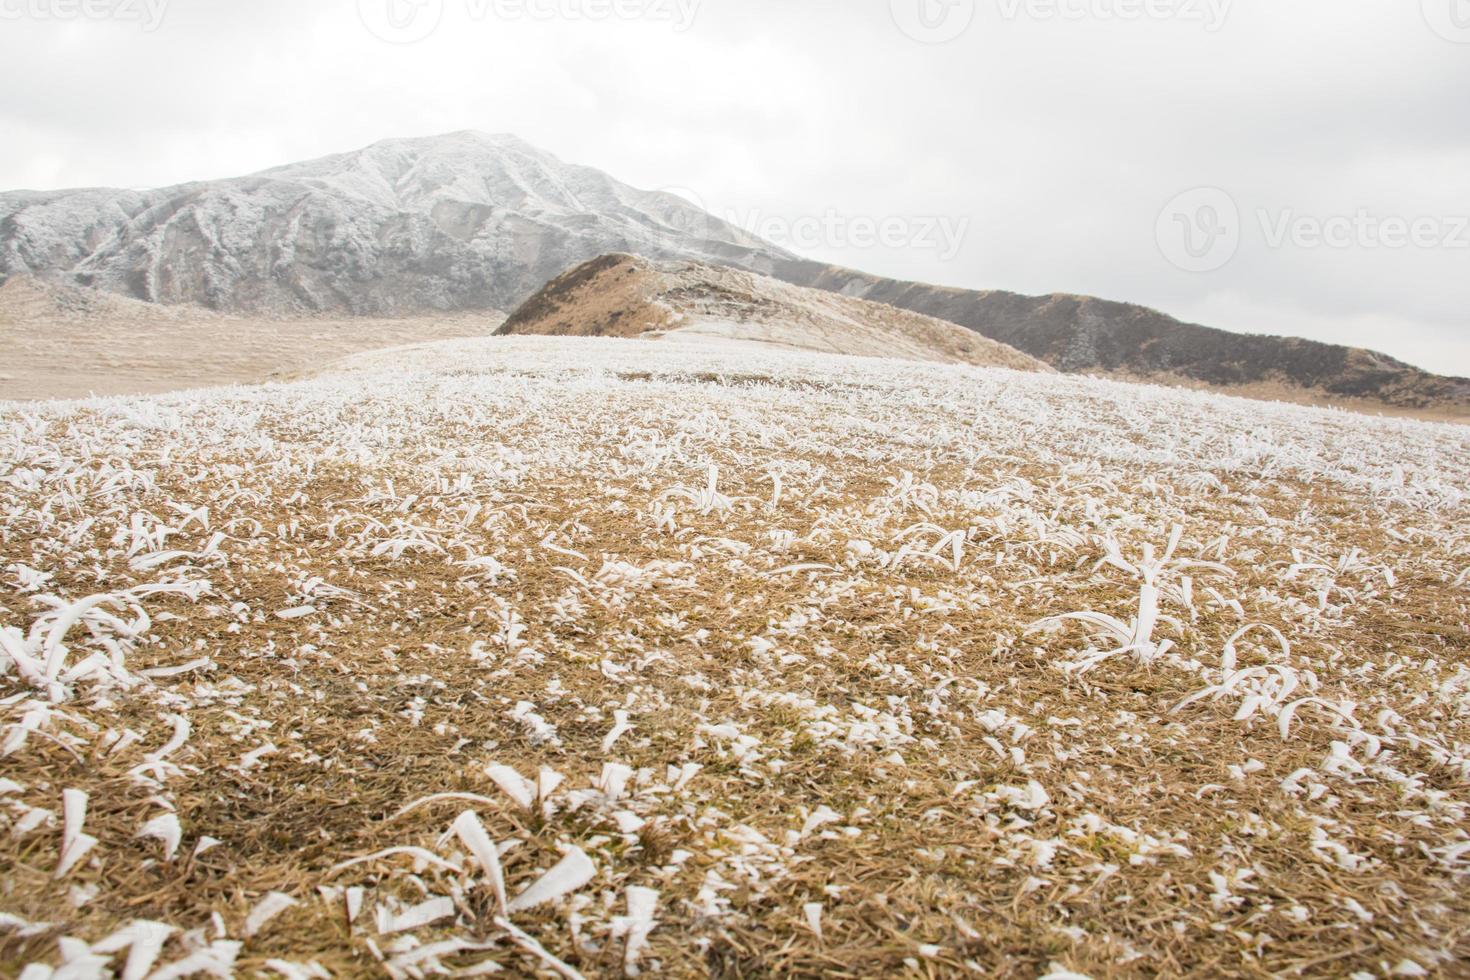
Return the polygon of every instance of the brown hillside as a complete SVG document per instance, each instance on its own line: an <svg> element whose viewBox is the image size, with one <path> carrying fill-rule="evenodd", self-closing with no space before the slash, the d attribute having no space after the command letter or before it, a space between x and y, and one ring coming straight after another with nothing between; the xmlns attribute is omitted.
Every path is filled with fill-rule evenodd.
<svg viewBox="0 0 1470 980"><path fill-rule="evenodd" d="M500 331L504 334L662 338L750 343L831 353L1003 367L1028 371L1051 371L1043 362L957 325L882 304L799 287L748 272L693 262L658 263L628 255L612 254L587 262L556 278L515 312Z"/></svg>

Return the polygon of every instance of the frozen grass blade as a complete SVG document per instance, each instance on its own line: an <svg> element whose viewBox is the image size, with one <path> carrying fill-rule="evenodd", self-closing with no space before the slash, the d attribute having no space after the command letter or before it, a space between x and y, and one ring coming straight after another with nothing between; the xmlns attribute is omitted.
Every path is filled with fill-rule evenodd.
<svg viewBox="0 0 1470 980"><path fill-rule="evenodd" d="M463 793L444 793L430 796L417 800L405 806L393 814L390 819L397 820L419 809L432 806L446 802L471 803L492 807L499 805L498 801L477 794Z"/></svg>
<svg viewBox="0 0 1470 980"><path fill-rule="evenodd" d="M452 828L464 845L476 859L489 881L500 915L509 915L506 887L497 847L487 834L474 811L465 811L456 820Z"/></svg>
<svg viewBox="0 0 1470 980"><path fill-rule="evenodd" d="M97 839L82 832L89 799L87 792L75 789L68 789L63 792L64 825L60 860L53 877L60 879L66 877L98 843Z"/></svg>
<svg viewBox="0 0 1470 980"><path fill-rule="evenodd" d="M649 945L649 937L657 925L655 917L660 894L657 890L632 885L625 894L626 914L616 925L616 929L625 935L624 973L629 976L638 976L640 972L639 964Z"/></svg>
<svg viewBox="0 0 1470 980"><path fill-rule="evenodd" d="M510 799L523 809L529 811L534 809L536 798L536 787L512 767L500 765L491 765L485 769L486 774Z"/></svg>
<svg viewBox="0 0 1470 980"><path fill-rule="evenodd" d="M143 825L136 835L139 838L149 838L159 840L164 844L165 860L172 861L182 841L182 830L177 815L173 813L167 813L154 818Z"/></svg>
<svg viewBox="0 0 1470 980"><path fill-rule="evenodd" d="M286 910L299 904L296 900L281 892L271 892L261 898L249 913L243 925L241 935L247 939L255 937L274 919Z"/></svg>
<svg viewBox="0 0 1470 980"><path fill-rule="evenodd" d="M163 947L168 938L177 931L174 927L164 923L140 919L132 924L129 953L120 980L145 980L161 952Z"/></svg>
<svg viewBox="0 0 1470 980"><path fill-rule="evenodd" d="M824 907L821 903L813 902L803 905L803 915L808 928L816 938L819 944L824 943L823 920Z"/></svg>
<svg viewBox="0 0 1470 980"><path fill-rule="evenodd" d="M397 913L390 912L386 907L379 906L376 912L376 926L380 935L386 936L404 932L416 931L434 923L453 917L456 913L456 908L452 899L445 897L439 897L427 900Z"/></svg>
<svg viewBox="0 0 1470 980"><path fill-rule="evenodd" d="M457 874L462 873L463 869L458 865L444 859L420 847L408 846L401 846L384 849L369 855L348 860L335 865L326 872L326 878L330 879L348 868L396 856L408 856L426 864Z"/></svg>
<svg viewBox="0 0 1470 980"><path fill-rule="evenodd" d="M584 976L576 970L550 953L532 937L514 925L508 918L501 917L494 920L495 925L507 933L512 942L533 956L546 968L567 980L585 980Z"/></svg>
<svg viewBox="0 0 1470 980"><path fill-rule="evenodd" d="M561 861L509 903L507 912L514 914L553 902L579 889L592 880L596 873L596 866L582 849L573 847L569 850Z"/></svg>

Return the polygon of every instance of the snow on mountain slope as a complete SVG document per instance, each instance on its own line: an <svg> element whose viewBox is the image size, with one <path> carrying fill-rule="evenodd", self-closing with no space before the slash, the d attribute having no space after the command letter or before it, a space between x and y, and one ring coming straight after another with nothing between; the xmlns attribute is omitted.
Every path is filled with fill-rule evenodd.
<svg viewBox="0 0 1470 980"><path fill-rule="evenodd" d="M90 190L0 194L0 277L25 271L160 303L192 303L219 310L274 314L308 311L389 314L468 309L510 309L566 267L618 249L657 257L706 259L759 267L791 256L707 215L675 195L635 190L594 169L567 164L513 136L465 132L430 138L387 140L361 150L268 170L251 176L147 191Z"/></svg>
<svg viewBox="0 0 1470 980"><path fill-rule="evenodd" d="M1470 430L1064 376L807 353L598 338L502 337L364 357L357 369L291 385L0 408L0 865L6 869L0 975L130 975L430 976L463 972L602 977L845 976L1147 976L1461 976L1466 953L1470 801L1470 631Z"/></svg>
<svg viewBox="0 0 1470 980"><path fill-rule="evenodd" d="M613 254L595 259L556 278L513 313L500 332L507 334L530 334L695 339L766 345L786 349L1004 367L1049 373L1052 369L1040 361L956 325L885 305L799 287L753 273L696 262L655 262L633 256Z"/></svg>
<svg viewBox="0 0 1470 980"><path fill-rule="evenodd" d="M438 137L387 140L361 150L268 170L252 176L148 191L92 190L0 193L0 279L24 272L153 302L196 305L224 312L281 317L305 312L380 316L513 309L565 270L609 252L723 264L953 322L1067 372L1203 386L1245 394L1460 419L1470 416L1470 380L1436 376L1375 352L1279 337L1249 336L1180 322L1151 309L1079 296L1030 297L895 281L802 259L714 217L676 196L635 190L592 168L569 165L515 137L463 132Z"/></svg>

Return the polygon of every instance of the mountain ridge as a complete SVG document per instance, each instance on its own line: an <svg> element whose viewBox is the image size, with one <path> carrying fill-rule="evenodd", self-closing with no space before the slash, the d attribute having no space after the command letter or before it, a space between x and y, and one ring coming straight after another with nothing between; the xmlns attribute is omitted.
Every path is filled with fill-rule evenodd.
<svg viewBox="0 0 1470 980"><path fill-rule="evenodd" d="M1035 296L1000 290L975 290L888 279L836 266L800 260L779 264L773 275L786 281L884 303L960 324L1041 360L1066 373L1093 373L1125 380L1201 385L1226 391L1275 382L1341 398L1373 400L1394 407L1421 410L1450 405L1470 413L1470 379L1436 375L1377 351L1287 336L1235 332L1185 321L1140 304L1062 292Z"/></svg>
<svg viewBox="0 0 1470 980"><path fill-rule="evenodd" d="M514 310L559 274L602 255L626 252L656 261L691 261L720 264L949 321L1068 372L1269 395L1280 389L1318 399L1470 416L1470 379L1441 377L1375 351L1281 336L1238 333L1185 322L1139 304L1059 293L1042 296L904 282L801 258L701 210L675 194L635 189L594 168L567 163L513 135L466 131L440 136L382 140L365 147L223 180L197 181L154 190L87 189L0 192L0 282L20 273L166 305L192 304L222 313L291 318L305 315L404 316L485 310Z"/></svg>
<svg viewBox="0 0 1470 980"><path fill-rule="evenodd" d="M367 147L224 180L192 182L154 190L19 191L0 194L0 279L23 271L162 304L191 303L219 311L261 314L346 313L366 316L513 307L566 267L611 251L635 251L656 258L689 258L758 266L795 257L707 215L674 194L637 190L591 168L567 164L515 137L465 131L444 136L379 141Z"/></svg>

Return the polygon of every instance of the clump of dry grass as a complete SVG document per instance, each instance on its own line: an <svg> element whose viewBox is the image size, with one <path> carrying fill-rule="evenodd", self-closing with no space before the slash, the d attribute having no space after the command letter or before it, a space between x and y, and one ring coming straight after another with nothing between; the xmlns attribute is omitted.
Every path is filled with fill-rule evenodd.
<svg viewBox="0 0 1470 980"><path fill-rule="evenodd" d="M606 343L509 340L448 373L338 378L282 389L9 410L0 417L0 621L29 665L0 675L1 973L63 963L142 977L171 964L293 976L506 972L563 976L950 975L1454 975L1467 957L1467 764L1466 491L1470 445L1461 432L1066 379L812 358L752 358L731 382L716 354Z"/></svg>

